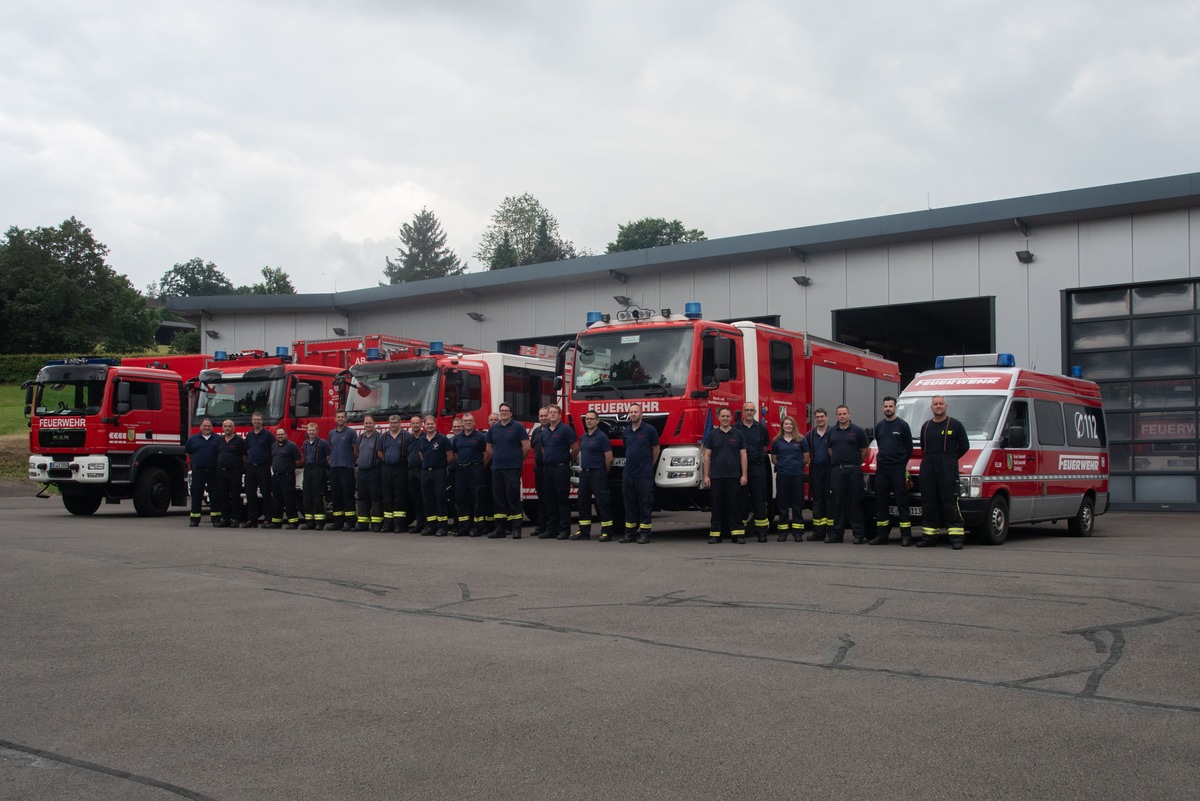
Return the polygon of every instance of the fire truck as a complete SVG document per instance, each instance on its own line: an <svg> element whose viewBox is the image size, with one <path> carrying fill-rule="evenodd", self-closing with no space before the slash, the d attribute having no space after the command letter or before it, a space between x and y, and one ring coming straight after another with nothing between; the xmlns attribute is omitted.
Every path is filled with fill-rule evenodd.
<svg viewBox="0 0 1200 801"><path fill-rule="evenodd" d="M339 367L345 369L364 361L393 360L419 357L428 353L430 345L428 341L410 339L381 334L370 334L361 336L347 336L318 340L295 340L291 345L297 362L309 364ZM483 351L456 345L448 346L451 352L459 355L484 353Z"/></svg>
<svg viewBox="0 0 1200 801"><path fill-rule="evenodd" d="M454 418L469 411L475 416L477 427L487 430L487 414L497 410L502 401L513 407L513 419L530 429L538 421L538 409L555 401L554 360L545 356L473 351L435 341L420 347L390 353L371 353L369 358L349 367L345 408L350 424L358 427L368 413L383 425L391 414L398 414L406 421L413 415L436 415L438 431L448 435ZM526 459L521 491L527 514L532 512L536 496L531 459Z"/></svg>
<svg viewBox="0 0 1200 801"><path fill-rule="evenodd" d="M181 374L163 367L129 366L105 357L48 362L32 381L26 383L26 415L30 417L30 453L27 478L38 483L57 486L68 513L90 516L103 502L114 503L131 498L139 516L162 516L170 506L186 504L186 461L183 449L187 434L187 394Z"/></svg>
<svg viewBox="0 0 1200 801"><path fill-rule="evenodd" d="M643 406L643 421L656 429L662 448L655 475L655 504L661 509L707 507L707 491L703 489L702 443L721 408L731 408L737 420L744 401L756 403L772 437L778 433L783 416L793 416L802 430L810 428L813 408L822 407L830 411L843 402L861 414L870 414L887 394L896 394L899 382L899 365L876 354L812 336L754 322L717 322L704 319L700 303L688 302L682 315L633 307L617 313L615 321L600 312L588 312L587 327L560 350L559 372L563 376L571 423L578 428L586 411L598 412L602 428L612 440L614 457L610 480L618 482L624 459L621 435L628 422L628 409L635 400Z"/></svg>
<svg viewBox="0 0 1200 801"><path fill-rule="evenodd" d="M919 438L922 425L931 418L930 401L937 394L946 397L949 415L963 423L972 449L960 461L960 509L965 523L982 543L998 545L1006 540L1011 524L1066 520L1071 535L1091 536L1097 515L1107 511L1109 462L1105 421L1098 385L1082 378L1043 373L1017 367L1012 353L938 356L935 369L918 374L897 399L897 415L908 422L917 446L908 468L917 490L921 461ZM874 520L873 474L875 453L873 448L864 478L867 483L867 520ZM910 516L920 519L922 498L916 491L910 495Z"/></svg>

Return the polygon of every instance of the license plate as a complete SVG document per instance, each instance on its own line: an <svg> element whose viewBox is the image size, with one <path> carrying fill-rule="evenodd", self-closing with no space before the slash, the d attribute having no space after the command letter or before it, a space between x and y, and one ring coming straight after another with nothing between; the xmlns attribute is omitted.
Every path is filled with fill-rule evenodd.
<svg viewBox="0 0 1200 801"><path fill-rule="evenodd" d="M922 513L922 507L918 506L910 506L909 513L910 517L920 517ZM889 506L889 515L895 516L898 515L898 511L897 507L893 505L894 506Z"/></svg>
<svg viewBox="0 0 1200 801"><path fill-rule="evenodd" d="M612 461L612 467L624 467L625 463L625 457L614 457Z"/></svg>
<svg viewBox="0 0 1200 801"><path fill-rule="evenodd" d="M63 462L55 461L50 464L50 470L70 470L71 464L70 462Z"/></svg>

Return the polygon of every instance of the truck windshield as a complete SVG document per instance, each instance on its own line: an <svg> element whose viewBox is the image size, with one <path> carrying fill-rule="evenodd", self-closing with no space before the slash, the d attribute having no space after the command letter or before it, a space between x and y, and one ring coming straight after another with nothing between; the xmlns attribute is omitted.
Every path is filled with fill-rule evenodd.
<svg viewBox="0 0 1200 801"><path fill-rule="evenodd" d="M949 415L963 423L970 440L991 441L994 437L1006 399L1005 395L957 395L948 392L944 396L947 402ZM909 423L915 441L919 438L921 426L933 416L930 409L931 395L903 396L897 401L897 415Z"/></svg>
<svg viewBox="0 0 1200 801"><path fill-rule="evenodd" d="M252 413L262 412L265 427L277 425L283 417L286 404L285 378L262 380L223 379L215 383L203 385L198 395L192 426L197 427L204 418L209 418L218 429L225 419L230 419L237 425L250 425Z"/></svg>
<svg viewBox="0 0 1200 801"><path fill-rule="evenodd" d="M427 371L360 375L354 376L346 401L347 417L351 420L360 420L368 413L377 418L382 415L398 414L406 418L415 415L438 414L438 370Z"/></svg>
<svg viewBox="0 0 1200 801"><path fill-rule="evenodd" d="M668 397L682 395L686 387L692 356L691 342L693 332L691 328L673 328L587 334L580 336L575 353L573 399Z"/></svg>
<svg viewBox="0 0 1200 801"><path fill-rule="evenodd" d="M56 415L98 415L101 409L105 387L105 380L73 381L38 384L35 399L35 414L39 416Z"/></svg>

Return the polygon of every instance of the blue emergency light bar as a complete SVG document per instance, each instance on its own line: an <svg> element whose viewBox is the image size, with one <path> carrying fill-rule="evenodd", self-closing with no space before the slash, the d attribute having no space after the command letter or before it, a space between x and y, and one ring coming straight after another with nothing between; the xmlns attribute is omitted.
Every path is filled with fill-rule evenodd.
<svg viewBox="0 0 1200 801"><path fill-rule="evenodd" d="M285 359L289 357L289 348L285 346L276 346L275 353L276 357Z"/></svg>
<svg viewBox="0 0 1200 801"><path fill-rule="evenodd" d="M430 341L429 350L430 355L444 355L445 351L444 345L444 341Z"/></svg>
<svg viewBox="0 0 1200 801"><path fill-rule="evenodd" d="M214 361L223 361L227 360L227 352L222 350L218 350L214 352Z"/></svg>
<svg viewBox="0 0 1200 801"><path fill-rule="evenodd" d="M943 355L936 357L935 369L978 367L1016 367L1015 355L1009 353L991 353L981 354Z"/></svg>
<svg viewBox="0 0 1200 801"><path fill-rule="evenodd" d="M685 307L684 316L689 319L702 319L701 302L686 302Z"/></svg>
<svg viewBox="0 0 1200 801"><path fill-rule="evenodd" d="M77 357L69 359L64 359L48 360L45 366L58 365L76 365L85 364L98 365L117 366L121 363L117 359L110 357Z"/></svg>

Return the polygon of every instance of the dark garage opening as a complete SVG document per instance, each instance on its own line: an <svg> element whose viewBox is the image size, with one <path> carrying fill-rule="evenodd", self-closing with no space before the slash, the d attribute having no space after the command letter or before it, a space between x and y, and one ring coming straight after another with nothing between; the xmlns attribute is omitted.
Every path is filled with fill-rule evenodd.
<svg viewBox="0 0 1200 801"><path fill-rule="evenodd" d="M900 363L902 388L918 372L933 368L936 355L995 352L994 297L976 298L836 310L832 312L834 339L845 344L873 351Z"/></svg>

